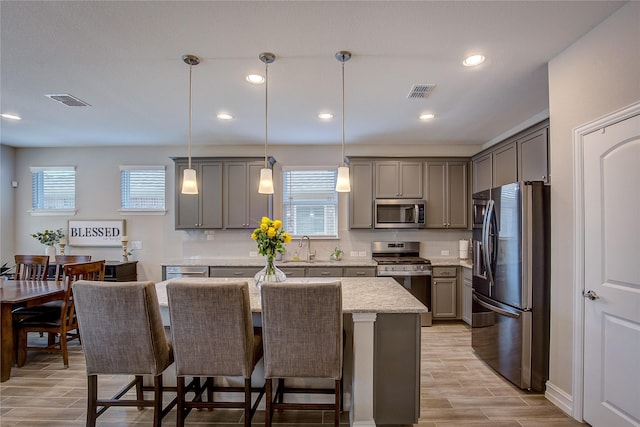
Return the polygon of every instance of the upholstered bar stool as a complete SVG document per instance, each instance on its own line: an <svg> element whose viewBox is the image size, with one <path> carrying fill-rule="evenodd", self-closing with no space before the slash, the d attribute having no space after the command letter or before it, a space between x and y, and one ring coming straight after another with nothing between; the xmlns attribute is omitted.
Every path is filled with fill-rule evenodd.
<svg viewBox="0 0 640 427"><path fill-rule="evenodd" d="M343 344L343 325L341 281L318 283L266 283L261 286L263 335L264 345L264 362L267 406L264 425L271 426L273 409L297 409L334 410L334 425L339 426ZM315 403L284 403L284 393L328 393L336 395L333 404ZM328 390L285 387L285 378L325 378L334 380L334 388ZM272 384L272 379L278 379L278 386L274 400Z"/></svg>
<svg viewBox="0 0 640 427"><path fill-rule="evenodd" d="M172 339L174 347L177 381L178 408L177 412L177 425L181 427L192 408L244 408L244 426L248 427L264 392L264 388L251 388L251 376L257 363L262 356L262 340L260 335L254 332L247 281L216 283L197 283L175 279L167 287ZM215 377L227 377L238 376L244 379L244 387L224 387L215 385ZM243 392L243 402L214 401L214 392ZM194 381L195 390L185 386L185 377L207 378L202 387L199 380ZM185 395L194 390L195 398L188 402ZM259 393L252 406L252 391ZM207 401L202 401L202 395L206 389Z"/></svg>
<svg viewBox="0 0 640 427"><path fill-rule="evenodd" d="M165 334L154 282L127 282L107 283L81 280L73 284L82 343L86 361L86 369L88 384L87 417L86 426L95 427L97 417L112 406L153 407L153 427L159 427L163 418L175 406L176 398L163 409L163 390L162 373L173 361L172 347ZM98 375L133 375L134 379L110 399L98 399ZM120 399L134 386L136 390L136 399ZM153 376L153 387L143 385L143 375ZM144 391L154 391L153 399L144 400Z"/></svg>

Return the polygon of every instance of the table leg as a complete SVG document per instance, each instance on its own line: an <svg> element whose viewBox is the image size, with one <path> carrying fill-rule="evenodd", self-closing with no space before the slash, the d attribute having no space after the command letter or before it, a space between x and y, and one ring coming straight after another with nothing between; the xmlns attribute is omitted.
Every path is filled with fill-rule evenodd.
<svg viewBox="0 0 640 427"><path fill-rule="evenodd" d="M352 395L352 403L350 415L350 422L352 427L376 427L373 415L373 387L374 365L374 323L376 319L376 313L353 313L353 347L354 357Z"/></svg>
<svg viewBox="0 0 640 427"><path fill-rule="evenodd" d="M11 369L13 361L13 336L12 313L12 304L1 304L1 311L0 315L1 327L0 350L0 381L2 382L7 381L10 377Z"/></svg>

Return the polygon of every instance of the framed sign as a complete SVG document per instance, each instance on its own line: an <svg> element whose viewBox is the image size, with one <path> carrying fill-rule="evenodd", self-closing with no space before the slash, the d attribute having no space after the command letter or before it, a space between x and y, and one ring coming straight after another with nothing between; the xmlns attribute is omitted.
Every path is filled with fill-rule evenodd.
<svg viewBox="0 0 640 427"><path fill-rule="evenodd" d="M117 247L122 245L122 239L125 234L125 220L68 220L67 244L71 246L104 246Z"/></svg>

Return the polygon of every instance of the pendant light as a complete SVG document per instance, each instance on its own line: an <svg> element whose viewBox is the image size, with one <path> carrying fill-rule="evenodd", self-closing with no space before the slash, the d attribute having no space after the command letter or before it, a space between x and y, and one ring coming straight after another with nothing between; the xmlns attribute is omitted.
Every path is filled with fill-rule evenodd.
<svg viewBox="0 0 640 427"><path fill-rule="evenodd" d="M192 169L191 160L192 130L192 66L200 64L200 59L194 55L184 55L182 58L185 63L189 65L189 123L188 146L188 168L183 171L182 194L198 194L198 187L196 173L195 169Z"/></svg>
<svg viewBox="0 0 640 427"><path fill-rule="evenodd" d="M351 58L351 53L347 51L340 51L335 54L337 60L341 62L342 70L342 166L338 167L338 171L336 183L336 192L350 192L351 190L349 173L349 169L345 163L345 133L344 129L345 117L345 104L344 100L345 96L344 71L344 63Z"/></svg>
<svg viewBox="0 0 640 427"><path fill-rule="evenodd" d="M274 53L264 52L259 55L259 59L265 64L265 132L264 158L265 156L264 164L264 168L261 169L260 174L260 179L258 193L263 194L273 194L274 192L272 170L268 166L267 148L268 142L268 64L275 62L275 57Z"/></svg>

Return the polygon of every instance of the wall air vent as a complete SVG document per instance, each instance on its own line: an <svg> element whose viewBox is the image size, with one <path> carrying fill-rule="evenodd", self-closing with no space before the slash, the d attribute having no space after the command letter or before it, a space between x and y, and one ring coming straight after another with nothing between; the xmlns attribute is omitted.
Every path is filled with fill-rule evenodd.
<svg viewBox="0 0 640 427"><path fill-rule="evenodd" d="M427 98L432 92L436 85L434 84L415 84L411 89L407 97L409 99L420 99Z"/></svg>
<svg viewBox="0 0 640 427"><path fill-rule="evenodd" d="M74 107L83 107L91 105L69 94L46 94L45 96L53 100L63 104L67 106Z"/></svg>

